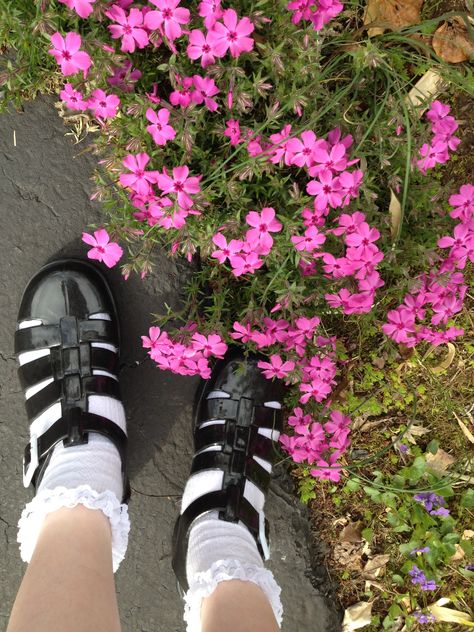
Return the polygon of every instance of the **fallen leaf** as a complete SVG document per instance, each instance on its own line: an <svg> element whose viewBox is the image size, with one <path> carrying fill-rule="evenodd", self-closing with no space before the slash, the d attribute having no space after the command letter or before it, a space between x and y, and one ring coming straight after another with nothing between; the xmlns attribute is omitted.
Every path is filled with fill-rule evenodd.
<svg viewBox="0 0 474 632"><path fill-rule="evenodd" d="M348 570L359 571L362 569L362 562L361 558L362 554L362 547L358 544L346 542L339 542L334 545L333 554L334 562L338 565Z"/></svg>
<svg viewBox="0 0 474 632"><path fill-rule="evenodd" d="M373 602L360 602L351 606L345 610L343 623L342 626L342 632L348 632L365 627L371 623L371 611Z"/></svg>
<svg viewBox="0 0 474 632"><path fill-rule="evenodd" d="M377 26L370 27L367 32L370 38L382 33L388 28L395 29L399 29L413 24L417 24L420 20L420 11L424 0L368 0L364 17L364 24L367 25L377 22Z"/></svg>
<svg viewBox="0 0 474 632"><path fill-rule="evenodd" d="M461 546L457 543L455 543L455 553L451 556L450 560L453 561L458 561L464 558L465 557L465 553Z"/></svg>
<svg viewBox="0 0 474 632"><path fill-rule="evenodd" d="M459 426L460 426L461 430L466 437L470 442L474 444L474 436L467 427L459 418L455 412L454 414L455 416Z"/></svg>
<svg viewBox="0 0 474 632"><path fill-rule="evenodd" d="M467 540L473 538L474 536L474 531L472 530L464 530L462 538L463 539Z"/></svg>
<svg viewBox="0 0 474 632"><path fill-rule="evenodd" d="M362 578L371 580L383 575L386 566L390 558L390 555L377 555L371 559L370 558L363 569Z"/></svg>
<svg viewBox="0 0 474 632"><path fill-rule="evenodd" d="M416 441L415 437L422 436L430 432L430 430L421 426L419 426L412 424L406 431L403 438L407 440L410 444L416 445Z"/></svg>
<svg viewBox="0 0 474 632"><path fill-rule="evenodd" d="M456 353L456 349L453 343L449 342L447 343L448 351L446 358L438 365L432 368L433 373L440 373L448 368L452 363L454 359Z"/></svg>
<svg viewBox="0 0 474 632"><path fill-rule="evenodd" d="M352 522L345 526L342 530L339 536L339 540L342 542L350 542L354 543L363 541L361 530L361 522Z"/></svg>
<svg viewBox="0 0 474 632"><path fill-rule="evenodd" d="M443 90L445 83L442 77L434 70L430 69L424 74L410 90L406 98L407 102L416 107L423 105L424 107L420 108L418 112L420 117L430 104Z"/></svg>
<svg viewBox="0 0 474 632"><path fill-rule="evenodd" d="M447 62L454 63L459 63L467 60L474 56L474 43L470 37L464 21L458 17L453 17L452 19L442 24L434 34L432 44L435 51L440 58Z"/></svg>
<svg viewBox="0 0 474 632"><path fill-rule="evenodd" d="M433 614L437 621L457 623L469 627L474 628L474 624L473 620L469 614L449 608L444 607L451 600L447 598L442 598L433 604L428 606L428 610Z"/></svg>
<svg viewBox="0 0 474 632"><path fill-rule="evenodd" d="M402 214L401 208L401 204L398 198L392 189L390 187L391 198L389 207L389 211L391 224L391 235L392 239L397 238L399 234Z"/></svg>
<svg viewBox="0 0 474 632"><path fill-rule="evenodd" d="M431 470L438 474L442 474L445 473L449 466L455 462L455 458L440 448L439 448L435 454L427 452L425 457L428 465Z"/></svg>

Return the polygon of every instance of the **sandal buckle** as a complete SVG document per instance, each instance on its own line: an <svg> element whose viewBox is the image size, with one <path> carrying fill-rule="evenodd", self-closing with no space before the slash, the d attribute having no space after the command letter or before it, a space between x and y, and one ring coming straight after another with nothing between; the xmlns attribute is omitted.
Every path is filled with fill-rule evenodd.
<svg viewBox="0 0 474 632"><path fill-rule="evenodd" d="M25 455L23 459L23 484L25 488L29 487L31 483L35 473L39 465L39 459L38 438L36 434L32 433L30 439L30 443L26 447L25 451ZM26 456L27 452L29 453L29 457L28 462Z"/></svg>

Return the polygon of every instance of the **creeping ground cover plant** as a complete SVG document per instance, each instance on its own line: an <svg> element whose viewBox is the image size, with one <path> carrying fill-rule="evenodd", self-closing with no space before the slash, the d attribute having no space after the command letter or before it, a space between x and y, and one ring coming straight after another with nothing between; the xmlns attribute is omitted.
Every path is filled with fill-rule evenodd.
<svg viewBox="0 0 474 632"><path fill-rule="evenodd" d="M399 616L407 626L436 624L446 614L430 607L447 594L441 592L457 544L465 557L473 552L461 530L473 499L463 491L470 477L453 482L446 473L430 470L427 456L439 450L412 442L417 422L411 409L433 385L413 384L416 363L447 349L449 354L471 324L466 314L474 255L474 186L465 178L443 188L443 168L462 151L462 123L453 110L453 89L474 93L470 71L448 69L423 42L439 24L434 18L403 33L370 40L360 26L366 3L331 0L274 1L266 0L142 0L36 0L34 12L22 2L5 12L0 34L17 55L2 68L0 83L14 102L39 88L59 93L59 110L78 143L88 133L98 160L93 198L101 201L106 214L103 224L83 231L88 257L111 267L119 265L125 278L151 275L157 248L191 265L181 311L162 314L142 336L143 346L158 368L185 376L209 377L213 361L234 344L260 354L259 365L267 379L281 379L288 386L286 431L280 436L281 459L293 464L303 501L316 499L316 485L331 495L332 511L346 504L345 493L387 509L383 521L398 534L389 589L376 602L388 628ZM432 64L450 87L443 95L433 89L415 100L409 92ZM361 423L390 413L395 421L382 430L376 426L368 443L361 435ZM473 576L466 559L455 566L463 581ZM34 41L18 27L29 16ZM463 493L460 509L449 509L458 488ZM387 472L368 467L386 458ZM365 508L365 521L372 522L378 510ZM376 601L367 585L364 603ZM397 608L388 613L391 589Z"/></svg>

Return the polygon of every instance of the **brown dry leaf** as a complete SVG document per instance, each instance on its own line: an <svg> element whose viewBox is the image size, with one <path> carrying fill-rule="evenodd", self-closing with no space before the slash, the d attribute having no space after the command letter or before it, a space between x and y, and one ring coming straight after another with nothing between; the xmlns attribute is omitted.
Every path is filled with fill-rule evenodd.
<svg viewBox="0 0 474 632"><path fill-rule="evenodd" d="M449 608L444 607L451 600L447 598L442 598L433 604L428 606L428 610L433 614L437 621L457 623L469 627L474 628L474 623L470 615L466 613Z"/></svg>
<svg viewBox="0 0 474 632"><path fill-rule="evenodd" d="M451 556L450 560L453 561L458 561L464 558L465 557L465 553L461 546L459 544L455 543L455 553Z"/></svg>
<svg viewBox="0 0 474 632"><path fill-rule="evenodd" d="M461 430L466 437L470 442L474 444L474 436L465 424L459 418L455 412L454 414L455 416L459 426L460 426Z"/></svg>
<svg viewBox="0 0 474 632"><path fill-rule="evenodd" d="M390 558L390 555L376 555L371 559L367 562L363 570L362 577L366 579L372 580L384 574L385 568Z"/></svg>
<svg viewBox="0 0 474 632"><path fill-rule="evenodd" d="M417 107L424 104L424 107L418 110L420 117L432 101L442 92L444 84L443 78L434 70L430 69L422 76L412 88L406 97L406 101L413 106Z"/></svg>
<svg viewBox="0 0 474 632"><path fill-rule="evenodd" d="M369 38L381 34L388 28L399 29L413 24L417 24L420 20L420 12L423 4L423 0L368 0L364 17L364 24L368 25L374 22L378 24L368 29Z"/></svg>
<svg viewBox="0 0 474 632"><path fill-rule="evenodd" d="M402 213L401 208L401 204L398 198L392 189L390 187L391 198L389 207L389 211L391 224L391 236L393 240L399 235Z"/></svg>
<svg viewBox="0 0 474 632"><path fill-rule="evenodd" d="M338 565L348 570L360 571L362 568L362 562L361 558L362 554L362 547L357 544L346 542L335 543L333 554L334 562Z"/></svg>
<svg viewBox="0 0 474 632"><path fill-rule="evenodd" d="M445 22L438 28L433 37L432 45L435 51L440 58L447 62L454 63L459 63L467 60L474 56L474 43L470 37L464 21L458 17L453 17L449 22Z"/></svg>
<svg viewBox="0 0 474 632"><path fill-rule="evenodd" d="M351 606L345 610L342 628L342 632L351 632L354 630L362 628L370 624L371 620L372 602L360 602Z"/></svg>
<svg viewBox="0 0 474 632"><path fill-rule="evenodd" d="M447 343L448 351L446 358L438 365L432 368L433 373L440 373L448 368L452 363L454 359L456 353L456 349L453 343L449 342Z"/></svg>
<svg viewBox="0 0 474 632"><path fill-rule="evenodd" d="M445 473L450 465L451 465L455 462L455 458L443 450L444 449L439 448L435 454L427 453L425 458L429 468L436 473L441 475Z"/></svg>
<svg viewBox="0 0 474 632"><path fill-rule="evenodd" d="M411 425L404 434L404 438L409 442L414 445L416 445L416 441L415 437L422 436L430 432L430 430L421 426L415 425Z"/></svg>
<svg viewBox="0 0 474 632"><path fill-rule="evenodd" d="M363 541L362 532L362 526L360 522L352 522L345 526L342 530L339 536L339 540L342 542L348 542L355 543Z"/></svg>

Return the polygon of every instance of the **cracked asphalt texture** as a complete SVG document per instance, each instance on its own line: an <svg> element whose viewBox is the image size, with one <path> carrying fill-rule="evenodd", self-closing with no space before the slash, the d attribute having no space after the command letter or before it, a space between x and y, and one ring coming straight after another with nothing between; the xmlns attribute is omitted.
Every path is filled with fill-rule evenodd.
<svg viewBox="0 0 474 632"><path fill-rule="evenodd" d="M24 113L11 112L0 116L0 215L1 219L0 338L0 629L5 629L13 601L25 569L16 544L16 525L23 506L31 497L31 491L23 488L21 478L22 453L29 436L28 427L13 349L13 335L21 294L29 279L45 262L63 255L85 256L85 247L80 240L81 232L91 223L100 223L100 207L89 200L92 187L90 177L96 161L84 144L74 145L50 99L40 98L26 105ZM192 457L191 412L197 380L159 371L145 356L140 339L150 325L152 312L159 313L166 303L174 308L179 306L183 275L179 268L162 254L157 254L156 273L142 281L134 277L125 283L117 269L107 273L118 303L123 338L121 383L128 422L131 482L133 490L130 508L132 528L127 556L116 575L117 590L123 631L136 632L183 632L182 603L177 593L170 562L171 534ZM311 568L310 537L305 511L293 496L287 474L282 470L276 472L267 503L267 515L270 521L272 558L269 565L282 588L282 598L285 611L283 629L302 632L332 632L340 629L336 607L314 586L315 570Z"/></svg>

